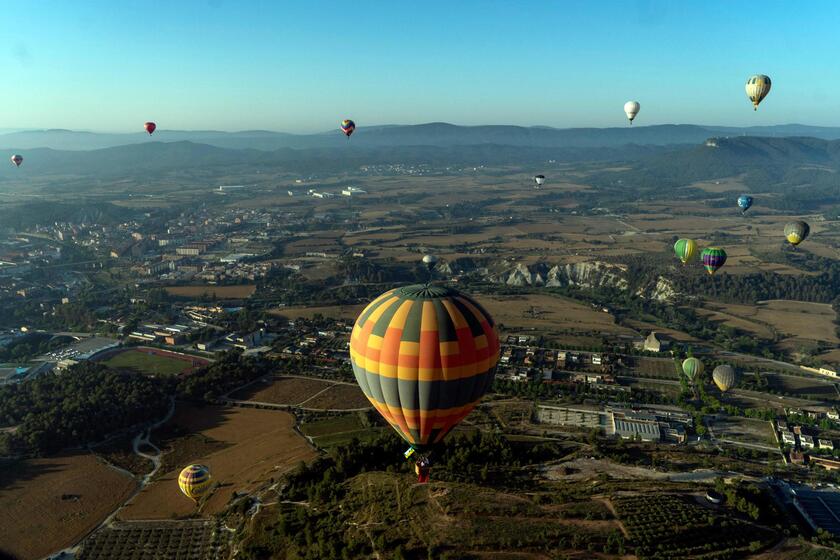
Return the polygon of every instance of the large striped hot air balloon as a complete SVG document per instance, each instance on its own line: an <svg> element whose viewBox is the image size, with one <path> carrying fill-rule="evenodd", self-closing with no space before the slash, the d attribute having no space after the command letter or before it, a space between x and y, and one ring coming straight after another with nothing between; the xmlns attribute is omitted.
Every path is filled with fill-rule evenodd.
<svg viewBox="0 0 840 560"><path fill-rule="evenodd" d="M351 362L357 382L367 398L397 433L411 445L406 457L415 449L422 454L427 453L438 443L476 406L492 383L500 349L496 327L490 315L472 298L446 286L412 285L388 291L370 303L357 319L352 332L350 344ZM422 457L418 464L428 478L428 457ZM418 471L420 482L425 481L422 473Z"/></svg>
<svg viewBox="0 0 840 560"><path fill-rule="evenodd" d="M704 370L704 365L701 360L695 357L689 357L683 361L682 366L683 371L689 381L696 382L702 374Z"/></svg>
<svg viewBox="0 0 840 560"><path fill-rule="evenodd" d="M181 490L186 496L197 502L203 496L209 491L213 483L209 469L205 465L192 464L183 469L179 475L178 483Z"/></svg>
<svg viewBox="0 0 840 560"><path fill-rule="evenodd" d="M353 133L356 127L355 122L349 119L344 119L340 126L340 130L349 138Z"/></svg>
<svg viewBox="0 0 840 560"><path fill-rule="evenodd" d="M721 392L725 392L735 386L737 379L737 375L735 370L732 366L724 364L716 367L713 371L712 377L714 382L720 390Z"/></svg>
<svg viewBox="0 0 840 560"><path fill-rule="evenodd" d="M674 249L675 253L684 265L696 255L697 246L696 241L689 239L679 239L674 245Z"/></svg>
<svg viewBox="0 0 840 560"><path fill-rule="evenodd" d="M727 254L722 248L714 247L710 247L703 250L701 254L701 258L704 266L708 273L712 275L724 265L727 258Z"/></svg>
<svg viewBox="0 0 840 560"><path fill-rule="evenodd" d="M799 244L807 238L810 232L810 227L805 221L793 221L786 224L784 228L784 235L789 243L795 246Z"/></svg>
<svg viewBox="0 0 840 560"><path fill-rule="evenodd" d="M757 110L758 106L767 95L771 88L771 79L765 75L754 75L747 79L745 87L746 94L754 106L754 110Z"/></svg>

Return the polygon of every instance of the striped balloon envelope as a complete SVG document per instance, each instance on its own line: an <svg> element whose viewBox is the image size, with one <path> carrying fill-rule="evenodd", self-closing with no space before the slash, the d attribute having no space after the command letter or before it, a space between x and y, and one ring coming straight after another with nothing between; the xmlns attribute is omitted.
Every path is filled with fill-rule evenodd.
<svg viewBox="0 0 840 560"><path fill-rule="evenodd" d="M675 253L684 265L696 255L697 245L695 241L691 239L679 239L674 246Z"/></svg>
<svg viewBox="0 0 840 560"><path fill-rule="evenodd" d="M795 246L799 244L807 238L810 232L810 227L805 221L793 221L786 224L784 228L784 233L785 237L789 243Z"/></svg>
<svg viewBox="0 0 840 560"><path fill-rule="evenodd" d="M704 364L698 358L690 357L683 361L682 366L683 371L687 378L689 380L693 382L697 381L704 371Z"/></svg>
<svg viewBox="0 0 840 560"><path fill-rule="evenodd" d="M378 297L360 314L353 328L350 345L351 362L357 382L373 406L412 447L422 451L441 441L479 402L492 383L500 351L498 334L492 318L475 300L453 289L437 286L413 285L392 290Z"/></svg>
<svg viewBox="0 0 840 560"><path fill-rule="evenodd" d="M714 247L710 247L703 250L701 254L701 258L704 266L707 272L712 275L725 264L727 258L727 254L722 248Z"/></svg>
<svg viewBox="0 0 840 560"><path fill-rule="evenodd" d="M194 464L188 466L182 470L179 476L178 483L181 490L186 496L196 501L208 492L213 484L212 477L208 468L203 465Z"/></svg>

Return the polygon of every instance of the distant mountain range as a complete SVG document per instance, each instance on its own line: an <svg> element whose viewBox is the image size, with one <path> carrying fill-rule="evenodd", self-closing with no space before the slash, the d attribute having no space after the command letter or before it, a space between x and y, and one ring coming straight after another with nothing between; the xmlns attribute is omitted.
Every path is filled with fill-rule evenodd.
<svg viewBox="0 0 840 560"><path fill-rule="evenodd" d="M580 148L617 147L630 144L660 146L679 144L696 144L711 136L753 136L776 137L805 136L829 140L840 139L840 127L819 127L795 124L742 128L688 125L630 126L615 128L580 128L562 129L546 127L526 127L499 125L461 126L444 123L429 123L417 125L397 125L360 127L349 141L336 130L318 134L300 135L258 130L236 132L167 130L161 126L152 137L142 132L127 134L98 133L66 130L44 130L22 131L0 134L0 147L9 152L45 148L60 150L94 150L125 145L158 142L190 142L230 149L272 151L286 148L299 149L352 147L365 148L408 146L424 146L441 147L482 145L486 144L538 148Z"/></svg>

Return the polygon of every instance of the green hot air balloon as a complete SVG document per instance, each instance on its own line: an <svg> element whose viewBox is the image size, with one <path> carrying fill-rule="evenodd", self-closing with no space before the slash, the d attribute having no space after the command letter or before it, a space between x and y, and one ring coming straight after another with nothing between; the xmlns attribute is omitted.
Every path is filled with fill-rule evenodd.
<svg viewBox="0 0 840 560"><path fill-rule="evenodd" d="M704 365L700 359L693 357L689 357L683 361L682 366L683 371L689 381L696 382L702 374L704 370Z"/></svg>
<svg viewBox="0 0 840 560"><path fill-rule="evenodd" d="M697 252L697 245L695 241L691 239L679 239L674 245L674 252L681 261L684 264L693 259Z"/></svg>
<svg viewBox="0 0 840 560"><path fill-rule="evenodd" d="M732 366L724 364L716 367L713 371L713 380L721 392L725 392L735 386L737 378L736 370Z"/></svg>

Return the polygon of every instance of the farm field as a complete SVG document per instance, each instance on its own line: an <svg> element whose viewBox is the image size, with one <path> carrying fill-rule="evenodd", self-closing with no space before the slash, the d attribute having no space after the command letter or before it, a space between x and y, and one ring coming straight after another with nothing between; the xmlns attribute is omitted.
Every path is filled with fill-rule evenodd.
<svg viewBox="0 0 840 560"><path fill-rule="evenodd" d="M23 560L36 559L74 543L97 525L134 491L136 484L132 478L100 462L93 454L83 453L43 459L27 460L12 464L3 463L0 468L0 550Z"/></svg>
<svg viewBox="0 0 840 560"><path fill-rule="evenodd" d="M837 399L839 396L834 386L834 383L827 378L825 381L810 377L802 377L790 375L781 375L769 373L763 375L767 379L769 388L781 393L787 393L797 397L808 397L829 400Z"/></svg>
<svg viewBox="0 0 840 560"><path fill-rule="evenodd" d="M301 403L302 407L314 409L335 410L347 410L371 407L370 403L357 385L339 384L335 385L307 400Z"/></svg>
<svg viewBox="0 0 840 560"><path fill-rule="evenodd" d="M261 380L230 395L232 399L288 405L298 405L310 399L319 393L332 387L333 383L328 381L310 378L274 376Z"/></svg>
<svg viewBox="0 0 840 560"><path fill-rule="evenodd" d="M216 448L206 453L183 458L180 464L200 463L208 466L217 484L201 508L200 515L207 516L222 511L235 493L244 491L251 492L295 467L299 462L313 459L317 454L300 435L294 431L294 416L283 411L227 407L179 405L169 425L177 426L183 433L202 436L205 440L220 442ZM132 500L118 515L121 520L166 519L189 516L197 513L194 504L180 493L177 482L180 465L159 477ZM171 445L177 453L178 443L176 439Z"/></svg>
<svg viewBox="0 0 840 560"><path fill-rule="evenodd" d="M480 295L475 298L492 315L496 322L504 325L507 330L514 330L518 328L534 328L546 330L558 330L573 329L577 331L601 331L619 334L635 334L632 330L615 324L613 317L609 314L570 299L540 294L530 294L518 296L490 296Z"/></svg>
<svg viewBox="0 0 840 560"><path fill-rule="evenodd" d="M775 447L776 443L773 433L773 429L768 421L731 416L724 418L717 418L713 420L712 427L717 438L751 444L770 446Z"/></svg>
<svg viewBox="0 0 840 560"><path fill-rule="evenodd" d="M351 413L327 418L323 418L300 424L300 431L311 438L314 444L321 448L328 450L332 448L349 444L355 438L361 441L367 441L371 440L388 429L380 426L368 426L368 422L358 413Z"/></svg>
<svg viewBox="0 0 840 560"><path fill-rule="evenodd" d="M153 375L177 375L189 371L207 363L205 359L170 355L155 349L134 348L113 353L101 360L102 364L115 369L131 370L137 373Z"/></svg>
<svg viewBox="0 0 840 560"><path fill-rule="evenodd" d="M198 298L206 295L220 299L242 299L250 297L256 290L256 286L252 285L234 285L226 286L204 285L195 285L193 286L170 286L165 288L166 292L173 296L187 298Z"/></svg>
<svg viewBox="0 0 840 560"><path fill-rule="evenodd" d="M272 315L284 317L291 319L303 318L310 319L317 314L330 318L345 319L354 321L359 314L364 309L364 305L340 305L338 306L321 306L305 307L301 306L283 307L272 309L269 313Z"/></svg>

